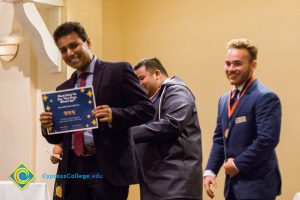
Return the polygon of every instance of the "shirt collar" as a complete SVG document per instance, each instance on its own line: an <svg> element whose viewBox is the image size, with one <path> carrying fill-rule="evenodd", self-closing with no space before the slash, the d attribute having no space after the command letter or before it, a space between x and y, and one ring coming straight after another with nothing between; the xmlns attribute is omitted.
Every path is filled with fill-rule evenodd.
<svg viewBox="0 0 300 200"><path fill-rule="evenodd" d="M163 85L171 81L171 79L170 78L166 78L162 84Z"/></svg>
<svg viewBox="0 0 300 200"><path fill-rule="evenodd" d="M243 90L245 83L245 81L243 84L237 87L234 85L233 86L233 90L234 92L237 88L240 92Z"/></svg>
<svg viewBox="0 0 300 200"><path fill-rule="evenodd" d="M89 74L93 74L94 72L95 64L97 60L97 57L95 56L93 56L93 58L89 65L85 71L85 72ZM77 78L80 77L80 76L82 72L83 71L77 70Z"/></svg>
<svg viewBox="0 0 300 200"><path fill-rule="evenodd" d="M171 79L170 78L166 78L161 85L161 87L157 89L157 90L150 98L150 99L153 103L157 98L161 88L163 85L171 81Z"/></svg>

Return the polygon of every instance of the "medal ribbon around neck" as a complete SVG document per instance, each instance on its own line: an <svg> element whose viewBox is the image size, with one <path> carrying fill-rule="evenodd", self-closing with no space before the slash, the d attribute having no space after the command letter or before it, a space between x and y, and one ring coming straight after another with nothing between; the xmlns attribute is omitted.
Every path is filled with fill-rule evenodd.
<svg viewBox="0 0 300 200"><path fill-rule="evenodd" d="M252 83L256 78L255 78L253 74L250 80L241 94L237 100L233 105L234 106L230 107L230 102L232 94L232 90L233 91L231 88L230 95L228 97L228 115L230 119L235 110L237 106L240 101L240 100L244 94L250 86Z"/></svg>
<svg viewBox="0 0 300 200"><path fill-rule="evenodd" d="M161 88L160 86L153 95L149 98L150 100L150 101L154 102L157 98L157 94Z"/></svg>

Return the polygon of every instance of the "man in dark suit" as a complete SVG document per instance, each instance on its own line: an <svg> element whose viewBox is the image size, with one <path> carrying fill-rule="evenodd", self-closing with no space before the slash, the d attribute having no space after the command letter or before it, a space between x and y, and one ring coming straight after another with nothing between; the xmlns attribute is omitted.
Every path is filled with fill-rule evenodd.
<svg viewBox="0 0 300 200"><path fill-rule="evenodd" d="M257 63L257 47L250 41L246 39L235 39L228 42L228 49L225 64L225 72L232 87L231 91L220 98L218 108L217 124L213 139L213 144L204 176L204 187L209 197L213 198L214 194L211 187L217 185L215 178L222 166L225 170L226 176L224 193L226 200L274 200L281 192L281 178L275 148L279 141L281 122L281 104L277 95L257 80L254 75Z"/></svg>
<svg viewBox="0 0 300 200"><path fill-rule="evenodd" d="M129 129L133 136L135 143L138 143L138 151L144 171L146 181L140 183L141 193L141 200L161 200L172 199L185 200L189 199L202 200L202 156L201 133L195 101L195 98L185 83L177 77L169 78L167 72L161 63L157 58L146 58L139 62L134 69L145 91L155 106L156 110L155 116L151 122Z"/></svg>
<svg viewBox="0 0 300 200"><path fill-rule="evenodd" d="M62 187L62 198L70 200L82 199L91 200L123 200L127 199L128 193L128 185L137 183L140 174L138 165L136 161L133 141L127 128L144 123L152 119L154 112L154 108L139 84L139 82L130 65L124 62L116 63L101 61L94 56L90 50L91 42L82 26L76 22L68 22L59 26L54 33L54 38L57 45L66 64L76 69L69 80L57 87L58 90L73 88L85 85L93 85L97 107L93 110L93 114L99 121L99 128L92 131L86 131L82 134L75 133L51 135L48 136L45 129L52 125L52 113L48 112L43 112L40 116L43 134L49 143L54 144L62 143L63 148L62 165L62 174L85 174L96 175L97 179L64 179ZM81 146L77 144L81 142Z"/></svg>

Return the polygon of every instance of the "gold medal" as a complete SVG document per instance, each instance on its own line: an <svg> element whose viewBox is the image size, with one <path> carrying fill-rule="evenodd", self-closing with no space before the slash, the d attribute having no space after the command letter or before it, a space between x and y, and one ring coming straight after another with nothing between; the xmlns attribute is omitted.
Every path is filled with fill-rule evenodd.
<svg viewBox="0 0 300 200"><path fill-rule="evenodd" d="M62 198L62 187L60 186L56 186L55 191L56 196L60 198Z"/></svg>
<svg viewBox="0 0 300 200"><path fill-rule="evenodd" d="M229 130L228 128L227 128L224 133L225 138L227 139L228 138Z"/></svg>

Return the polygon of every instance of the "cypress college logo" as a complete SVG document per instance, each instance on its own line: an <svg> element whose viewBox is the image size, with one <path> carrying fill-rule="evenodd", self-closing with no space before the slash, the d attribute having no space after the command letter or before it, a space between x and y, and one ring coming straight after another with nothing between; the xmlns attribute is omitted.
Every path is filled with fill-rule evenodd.
<svg viewBox="0 0 300 200"><path fill-rule="evenodd" d="M14 182L16 186L18 186L20 190L24 190L36 177L36 175L31 172L29 168L26 167L24 163L20 163L18 167L9 175L9 179L13 182Z"/></svg>

